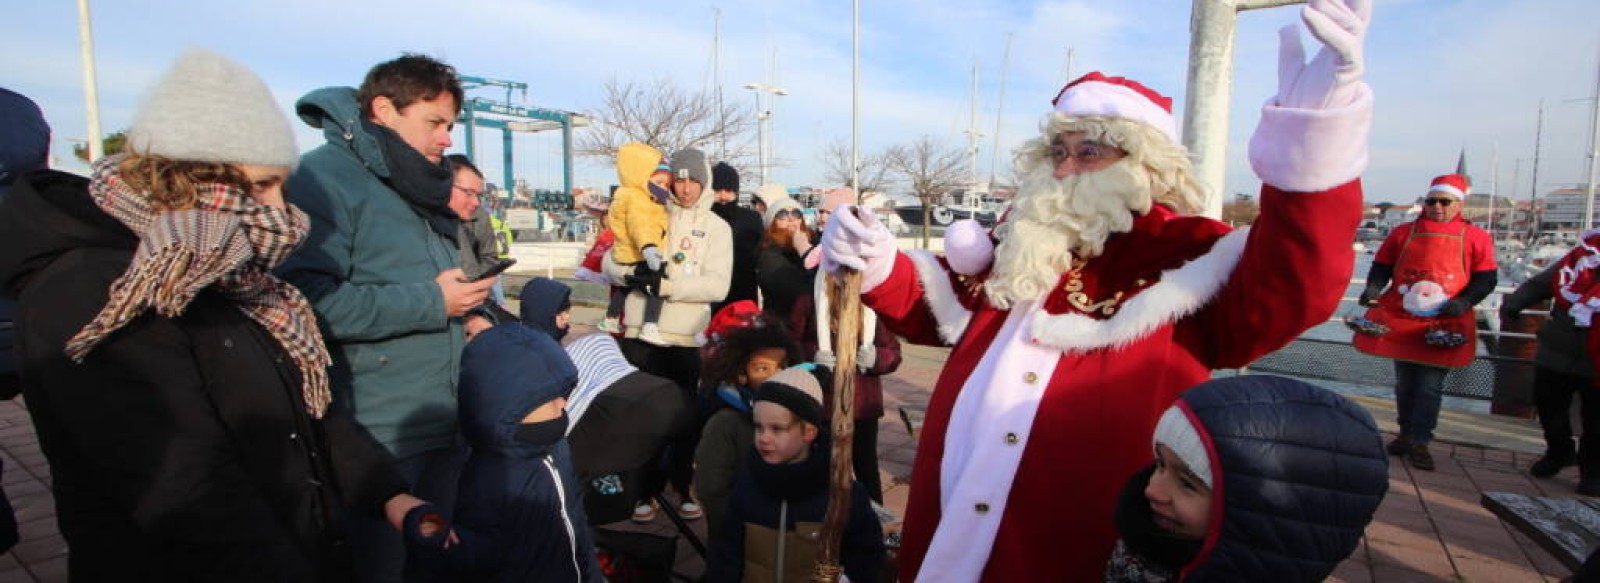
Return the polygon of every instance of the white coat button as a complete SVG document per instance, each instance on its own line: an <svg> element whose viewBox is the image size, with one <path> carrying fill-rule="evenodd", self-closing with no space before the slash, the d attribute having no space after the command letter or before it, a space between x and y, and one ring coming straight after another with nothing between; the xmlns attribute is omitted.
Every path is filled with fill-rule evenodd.
<svg viewBox="0 0 1600 583"><path fill-rule="evenodd" d="M989 503L983 502L979 502L974 505L974 510L979 514L986 514L990 509Z"/></svg>
<svg viewBox="0 0 1600 583"><path fill-rule="evenodd" d="M1016 445L1020 440L1018 434L1013 432L1008 432L1005 437L1005 443L1008 445Z"/></svg>
<svg viewBox="0 0 1600 583"><path fill-rule="evenodd" d="M1023 379L1025 383L1032 384L1036 383L1038 379L1038 375L1033 372L1028 372L1023 375Z"/></svg>

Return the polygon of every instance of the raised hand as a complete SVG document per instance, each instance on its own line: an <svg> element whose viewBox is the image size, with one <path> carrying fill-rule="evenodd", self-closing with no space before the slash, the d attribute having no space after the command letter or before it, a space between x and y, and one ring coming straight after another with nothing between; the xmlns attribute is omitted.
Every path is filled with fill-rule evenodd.
<svg viewBox="0 0 1600 583"><path fill-rule="evenodd" d="M1308 64L1297 27L1292 25L1280 30L1279 77L1278 106L1304 109L1324 109L1344 106L1353 101L1364 69L1363 47L1366 32L1371 16L1371 0L1310 0L1302 12L1302 20L1310 32L1323 46Z"/></svg>

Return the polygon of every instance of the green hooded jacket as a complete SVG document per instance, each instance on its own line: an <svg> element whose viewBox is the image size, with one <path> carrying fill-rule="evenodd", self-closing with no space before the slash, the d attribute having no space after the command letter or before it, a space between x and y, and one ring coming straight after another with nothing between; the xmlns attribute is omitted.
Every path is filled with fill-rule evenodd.
<svg viewBox="0 0 1600 583"><path fill-rule="evenodd" d="M304 292L316 312L335 362L331 372L336 399L349 399L357 419L397 457L404 458L457 444L456 386L464 338L460 320L447 317L442 292L434 280L440 272L457 267L458 251L450 241L430 230L425 220L380 179L390 174L376 137L363 130L354 88L331 87L312 91L296 102L296 112L310 127L322 129L328 142L306 154L285 187L287 199L311 216L311 229L305 242L280 269L281 276Z"/></svg>

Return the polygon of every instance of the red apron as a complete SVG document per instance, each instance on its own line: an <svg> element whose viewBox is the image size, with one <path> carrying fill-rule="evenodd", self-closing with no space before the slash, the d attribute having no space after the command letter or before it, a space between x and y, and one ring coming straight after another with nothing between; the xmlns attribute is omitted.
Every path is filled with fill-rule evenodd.
<svg viewBox="0 0 1600 583"><path fill-rule="evenodd" d="M1401 287L1410 288L1423 281L1439 284L1447 298L1455 297L1469 282L1471 275L1468 265L1466 231L1469 225L1463 221L1450 222L1443 228L1458 227L1452 232L1422 232L1422 222L1418 221L1402 244L1390 286L1378 299L1378 305L1368 310L1365 317L1389 327L1389 332L1381 337L1356 333L1353 342L1356 349L1372 355L1436 366L1455 368L1470 364L1476 352L1476 321L1472 310L1454 317L1430 317L1414 315L1404 309ZM1435 328L1464 335L1467 341L1456 347L1440 347L1427 344L1423 336Z"/></svg>

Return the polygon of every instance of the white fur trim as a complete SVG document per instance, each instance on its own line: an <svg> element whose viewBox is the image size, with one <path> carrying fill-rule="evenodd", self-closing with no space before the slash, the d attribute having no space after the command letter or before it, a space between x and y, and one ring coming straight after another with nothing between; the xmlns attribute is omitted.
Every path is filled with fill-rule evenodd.
<svg viewBox="0 0 1600 583"><path fill-rule="evenodd" d="M1149 125L1165 135L1175 144L1181 144L1174 115L1139 92L1126 86L1096 81L1086 81L1073 86L1062 95L1055 106L1056 111L1071 117L1090 116L1099 116L1129 119Z"/></svg>
<svg viewBox="0 0 1600 583"><path fill-rule="evenodd" d="M1160 327L1193 313L1209 302L1227 281L1242 255L1248 236L1249 228L1240 228L1220 238L1207 253L1179 267L1162 273L1159 281L1123 304L1118 312L1110 319L1098 320L1077 313L1051 314L1041 310L1032 323L1031 330L1035 341L1069 352L1085 352L1096 349L1125 347L1146 336Z"/></svg>
<svg viewBox="0 0 1600 583"><path fill-rule="evenodd" d="M1368 165L1368 144L1373 112L1373 93L1366 83L1357 86L1355 100L1347 106L1318 110L1289 108L1274 105L1272 99L1263 107L1261 120L1249 143L1249 157L1253 171L1262 181L1281 190L1292 192L1320 192L1345 184L1359 177Z"/></svg>
<svg viewBox="0 0 1600 583"><path fill-rule="evenodd" d="M1451 185L1445 184L1439 184L1431 187L1428 193L1439 192L1448 194L1457 200L1462 200L1465 195L1461 190Z"/></svg>
<svg viewBox="0 0 1600 583"><path fill-rule="evenodd" d="M941 338L949 345L954 345L961 337L971 320L972 312L962 305L945 269L940 265L936 257L931 251L921 250L913 250L905 253L912 261L923 289L923 298L938 323L938 331Z"/></svg>

